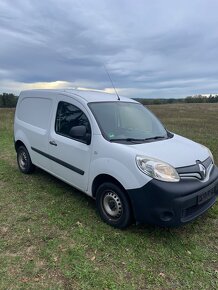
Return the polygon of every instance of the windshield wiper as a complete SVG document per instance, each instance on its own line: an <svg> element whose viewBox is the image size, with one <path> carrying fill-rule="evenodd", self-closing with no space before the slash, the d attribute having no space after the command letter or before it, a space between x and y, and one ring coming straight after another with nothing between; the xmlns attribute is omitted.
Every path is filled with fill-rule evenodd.
<svg viewBox="0 0 218 290"><path fill-rule="evenodd" d="M146 140L144 139L129 138L116 138L114 139L110 139L111 143L113 141L120 141L135 142L140 142Z"/></svg>
<svg viewBox="0 0 218 290"><path fill-rule="evenodd" d="M145 138L144 141L151 140L164 139L167 137L165 136L155 136L153 137Z"/></svg>
<svg viewBox="0 0 218 290"><path fill-rule="evenodd" d="M164 139L167 137L163 136L153 136L155 137L143 138L145 139L130 138L120 138L110 139L111 142L116 141L114 142L119 141L134 142L142 142L152 140Z"/></svg>

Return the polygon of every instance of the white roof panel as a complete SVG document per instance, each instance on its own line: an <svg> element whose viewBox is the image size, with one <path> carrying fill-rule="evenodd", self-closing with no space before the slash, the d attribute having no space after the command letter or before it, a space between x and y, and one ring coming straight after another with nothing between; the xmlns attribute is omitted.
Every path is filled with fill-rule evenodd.
<svg viewBox="0 0 218 290"><path fill-rule="evenodd" d="M62 94L66 95L71 96L79 100L80 98L87 102L92 102L111 101L118 101L117 95L116 94L112 94L101 91L89 90L66 89L53 90L49 89L48 89L42 89L38 90L30 90L21 92L22 95L35 96L37 95L40 91L42 95L45 95L49 93L50 95L53 93L58 94ZM120 96L120 101L129 102L136 102L130 98L128 98Z"/></svg>

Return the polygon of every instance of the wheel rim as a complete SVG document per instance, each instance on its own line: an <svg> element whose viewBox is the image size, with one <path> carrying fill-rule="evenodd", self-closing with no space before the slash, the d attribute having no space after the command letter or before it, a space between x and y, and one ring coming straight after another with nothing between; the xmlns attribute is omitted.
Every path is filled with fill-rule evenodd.
<svg viewBox="0 0 218 290"><path fill-rule="evenodd" d="M122 203L118 195L114 192L111 191L106 193L103 199L103 206L106 213L113 218L117 218L116 219L120 217L123 211L123 208Z"/></svg>
<svg viewBox="0 0 218 290"><path fill-rule="evenodd" d="M18 159L19 165L22 170L25 170L27 166L28 161L27 154L23 151L21 151L18 157Z"/></svg>

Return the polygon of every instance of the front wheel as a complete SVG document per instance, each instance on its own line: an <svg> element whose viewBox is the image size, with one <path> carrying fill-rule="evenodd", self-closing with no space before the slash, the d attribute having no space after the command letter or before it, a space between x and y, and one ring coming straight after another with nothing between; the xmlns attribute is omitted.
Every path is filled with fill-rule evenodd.
<svg viewBox="0 0 218 290"><path fill-rule="evenodd" d="M123 229L127 227L131 224L132 218L131 206L125 193L120 187L112 183L109 182L101 184L97 190L96 197L96 202L98 211L103 221L112 226L118 228Z"/></svg>
<svg viewBox="0 0 218 290"><path fill-rule="evenodd" d="M28 152L28 151L25 146L20 146L17 150L17 160L18 166L21 172L27 174L32 173L34 171L35 167L32 163L30 156Z"/></svg>

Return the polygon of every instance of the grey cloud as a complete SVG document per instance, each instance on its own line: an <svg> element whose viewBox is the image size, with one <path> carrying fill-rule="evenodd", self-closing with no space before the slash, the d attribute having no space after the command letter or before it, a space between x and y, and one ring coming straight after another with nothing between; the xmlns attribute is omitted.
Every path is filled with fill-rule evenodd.
<svg viewBox="0 0 218 290"><path fill-rule="evenodd" d="M152 97L185 96L194 93L218 91L216 80L218 76L218 49L218 35L217 31L218 19L216 13L218 6L218 2L214 0L172 1L123 1L70 1L65 0L29 1L16 0L12 1L0 0L0 36L2 40L0 44L0 80L7 80L13 82L31 83L40 82L66 81L73 84L100 89L111 86L102 65L106 65L117 88L126 95L133 96L138 95Z"/></svg>

